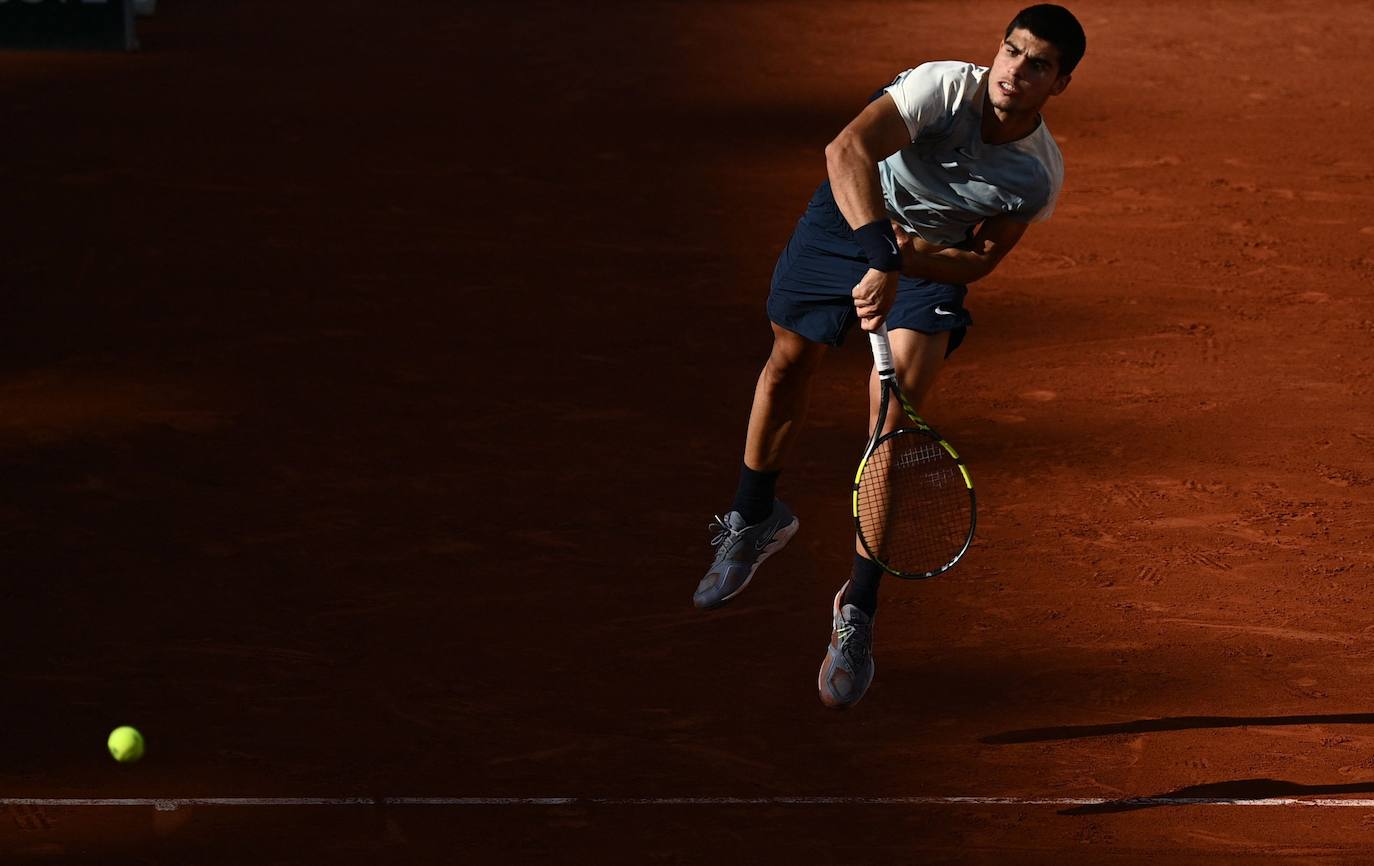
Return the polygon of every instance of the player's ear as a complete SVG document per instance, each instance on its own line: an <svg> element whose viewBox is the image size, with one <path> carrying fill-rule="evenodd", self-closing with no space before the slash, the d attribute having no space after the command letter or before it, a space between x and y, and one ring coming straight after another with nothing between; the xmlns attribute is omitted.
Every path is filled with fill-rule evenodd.
<svg viewBox="0 0 1374 866"><path fill-rule="evenodd" d="M1052 96L1056 96L1062 93L1067 87L1071 80L1072 75L1063 75L1056 79L1055 83L1052 88L1050 94Z"/></svg>

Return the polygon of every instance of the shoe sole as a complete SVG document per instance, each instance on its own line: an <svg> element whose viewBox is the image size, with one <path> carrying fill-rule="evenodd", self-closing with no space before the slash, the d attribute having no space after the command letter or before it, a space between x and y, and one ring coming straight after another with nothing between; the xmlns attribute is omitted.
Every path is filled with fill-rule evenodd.
<svg viewBox="0 0 1374 866"><path fill-rule="evenodd" d="M721 607L740 594L747 588L759 566L769 557L783 548L797 532L799 528L799 520L794 516L793 521L777 532L770 543L765 546L751 568L744 582L734 591L713 604L700 609L711 610Z"/></svg>

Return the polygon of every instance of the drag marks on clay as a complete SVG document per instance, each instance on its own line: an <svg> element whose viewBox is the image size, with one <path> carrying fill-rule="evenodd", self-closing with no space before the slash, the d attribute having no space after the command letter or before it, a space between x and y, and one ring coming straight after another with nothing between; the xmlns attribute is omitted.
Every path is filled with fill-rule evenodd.
<svg viewBox="0 0 1374 866"><path fill-rule="evenodd" d="M1319 682L1316 678L1308 676L1290 680L1287 685L1290 691L1303 698L1312 699L1324 699L1330 696L1326 690L1318 688ZM1344 738L1347 742L1350 738Z"/></svg>
<svg viewBox="0 0 1374 866"><path fill-rule="evenodd" d="M1134 365L1148 370L1159 371L1176 368L1179 363L1189 364L1193 363L1187 356L1199 356L1204 364L1217 364L1221 361L1223 345L1211 324L1207 322L1190 320L1176 322L1149 337L1142 337L1137 339L1183 338L1186 342L1182 344L1182 349L1176 346L1165 346L1172 351L1167 354L1160 349L1147 350L1153 357L1154 364L1138 363Z"/></svg>
<svg viewBox="0 0 1374 866"><path fill-rule="evenodd" d="M1211 630L1235 632L1302 642L1330 643L1344 645L1348 645L1354 642L1354 638L1347 634L1331 634L1291 628L1245 624L1228 623L1177 617L1164 617L1157 620L1159 622Z"/></svg>
<svg viewBox="0 0 1374 866"><path fill-rule="evenodd" d="M1154 616L1178 612L1180 603L1196 605L1201 597L1232 598L1236 586L1268 586L1279 574L1273 561L1274 550L1304 551L1303 573L1306 578L1334 579L1354 566L1350 558L1321 552L1337 537L1328 530L1333 518L1323 504L1277 499L1269 487L1252 489L1213 479L1148 476L1136 479L1086 484L1087 496L1098 506L1090 513L1042 513L1030 533L1071 543L1072 562L1090 587L1127 594L1126 599L1116 596L1117 611L1154 622ZM1234 621L1237 612L1258 605L1258 597L1249 600L1220 621ZM1256 621L1274 625L1274 611L1255 611ZM1002 526L1002 542L1015 526L1030 525L1024 515L1014 526ZM1131 588L1150 593L1150 603L1131 596ZM1316 589L1308 584L1304 591L1309 598ZM1292 582L1280 582L1276 587L1290 587ZM1351 537L1360 527L1350 526Z"/></svg>
<svg viewBox="0 0 1374 866"><path fill-rule="evenodd" d="M1336 467L1317 463L1317 475L1326 483L1339 488L1366 487L1374 485L1374 478L1367 474L1348 468Z"/></svg>

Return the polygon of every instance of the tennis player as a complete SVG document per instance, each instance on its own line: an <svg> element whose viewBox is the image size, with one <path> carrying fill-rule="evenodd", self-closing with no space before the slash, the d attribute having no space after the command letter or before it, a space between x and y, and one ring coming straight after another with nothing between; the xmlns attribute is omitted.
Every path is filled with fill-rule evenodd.
<svg viewBox="0 0 1374 866"><path fill-rule="evenodd" d="M784 546L798 530L798 519L774 494L784 458L805 418L811 381L829 347L840 345L855 321L867 332L886 322L900 386L918 411L944 361L963 341L972 318L964 303L968 285L990 274L1031 225L1051 216L1062 181L1062 156L1039 112L1050 98L1063 92L1085 49L1085 34L1075 17L1062 6L1043 4L1024 9L1010 22L990 68L964 62L928 62L900 74L825 149L829 179L818 188L775 267L767 307L775 342L756 385L738 486L731 510L711 523L715 560L695 591L694 604L703 609L719 607L742 592L761 563ZM831 642L819 674L820 700L830 707L847 707L861 699L873 677L871 642L882 570L856 547L851 576L833 599ZM870 378L870 428L876 420L877 371ZM896 429L903 413L893 412L887 426Z"/></svg>

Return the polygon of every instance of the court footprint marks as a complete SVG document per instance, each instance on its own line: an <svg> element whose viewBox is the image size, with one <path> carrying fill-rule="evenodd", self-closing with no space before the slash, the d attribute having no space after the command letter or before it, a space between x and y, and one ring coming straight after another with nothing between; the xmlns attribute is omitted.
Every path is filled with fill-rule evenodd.
<svg viewBox="0 0 1374 866"><path fill-rule="evenodd" d="M1240 253L1253 261L1267 261L1277 258L1280 254L1276 248L1279 243L1279 238L1261 231L1249 220L1243 220L1232 223L1225 232L1240 241Z"/></svg>
<svg viewBox="0 0 1374 866"><path fill-rule="evenodd" d="M1232 571L1232 566L1222 560L1216 551L1209 551L1198 548L1192 548L1183 550L1183 560L1188 563L1218 571Z"/></svg>

